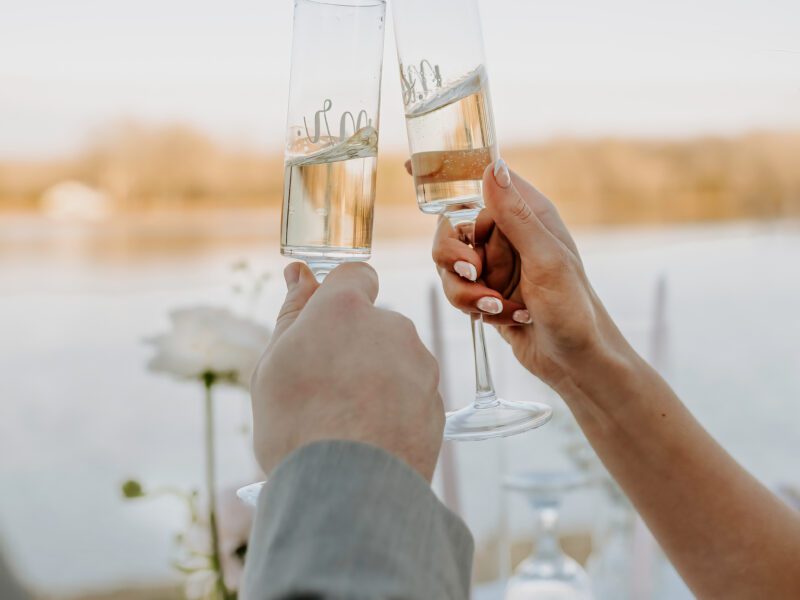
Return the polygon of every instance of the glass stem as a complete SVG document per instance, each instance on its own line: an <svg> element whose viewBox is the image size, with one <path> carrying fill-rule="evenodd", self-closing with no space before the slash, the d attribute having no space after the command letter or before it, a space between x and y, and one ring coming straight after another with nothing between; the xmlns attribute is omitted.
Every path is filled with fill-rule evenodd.
<svg viewBox="0 0 800 600"><path fill-rule="evenodd" d="M473 313L470 315L472 334L475 366L476 386L475 408L488 408L497 405L498 401L493 384L489 365L486 347L483 316L480 314Z"/></svg>
<svg viewBox="0 0 800 600"><path fill-rule="evenodd" d="M536 508L538 516L538 538L536 542L535 560L555 564L560 564L562 555L557 532L558 507L553 505L541 506Z"/></svg>
<svg viewBox="0 0 800 600"><path fill-rule="evenodd" d="M498 401L493 384L487 354L483 316L479 313L471 313L470 315L475 367L476 389L474 408L479 409L491 408L497 405ZM446 214L461 241L475 248L475 222L479 210L473 209L465 211L454 211Z"/></svg>
<svg viewBox="0 0 800 600"><path fill-rule="evenodd" d="M339 263L324 261L312 261L310 260L306 262L312 271L317 282L321 284L329 273L338 266Z"/></svg>

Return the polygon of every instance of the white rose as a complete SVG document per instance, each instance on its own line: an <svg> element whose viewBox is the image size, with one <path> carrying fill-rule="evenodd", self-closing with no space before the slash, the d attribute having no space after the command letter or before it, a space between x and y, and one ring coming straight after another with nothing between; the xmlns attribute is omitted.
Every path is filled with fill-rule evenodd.
<svg viewBox="0 0 800 600"><path fill-rule="evenodd" d="M225 584L228 589L239 590L244 566L244 553L247 549L250 533L253 523L254 509L241 501L236 494L236 488L230 488L223 491L218 497L218 516L221 560Z"/></svg>
<svg viewBox="0 0 800 600"><path fill-rule="evenodd" d="M217 581L217 576L212 569L196 571L188 575L184 583L184 594L188 600L204 600L217 597L214 593Z"/></svg>
<svg viewBox="0 0 800 600"><path fill-rule="evenodd" d="M236 488L229 488L217 495L217 522L219 537L220 565L224 578L224 583L229 590L239 590L244 564L244 553L247 549L250 531L252 527L254 512L253 508L244 504L236 495ZM193 572L186 582L186 596L191 600L199 600L206 597L208 586L214 588L215 580L209 557L213 554L211 534L207 518L202 515L198 520L192 523L182 537L182 549L186 557L179 562L182 568ZM211 584L207 583L210 576Z"/></svg>
<svg viewBox="0 0 800 600"><path fill-rule="evenodd" d="M210 307L196 307L173 311L170 315L172 326L171 331L148 340L156 349L156 354L147 365L150 370L170 374L180 378L199 379L209 372L228 382L245 387L249 386L250 377L270 338L270 330L257 322L237 316L227 309Z"/></svg>

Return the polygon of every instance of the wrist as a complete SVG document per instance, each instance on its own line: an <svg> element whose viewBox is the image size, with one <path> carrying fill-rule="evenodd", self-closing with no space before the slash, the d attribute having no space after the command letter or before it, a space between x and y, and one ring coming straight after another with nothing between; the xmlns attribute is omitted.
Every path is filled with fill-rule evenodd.
<svg viewBox="0 0 800 600"><path fill-rule="evenodd" d="M621 406L626 404L632 399L640 397L639 391L647 387L646 380L654 373L647 363L640 357L620 334L617 332L608 339L595 345L589 350L570 362L556 390L577 416L578 412L587 412L600 419L604 415L611 417Z"/></svg>

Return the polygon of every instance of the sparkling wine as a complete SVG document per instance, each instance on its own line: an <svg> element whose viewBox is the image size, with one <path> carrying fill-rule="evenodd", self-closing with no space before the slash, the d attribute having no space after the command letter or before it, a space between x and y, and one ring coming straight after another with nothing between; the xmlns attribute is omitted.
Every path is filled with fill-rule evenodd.
<svg viewBox="0 0 800 600"><path fill-rule="evenodd" d="M485 168L498 157L491 105L485 68L481 66L460 80L407 107L406 122L418 203L421 210L426 213L475 212L483 206L482 179Z"/></svg>
<svg viewBox="0 0 800 600"><path fill-rule="evenodd" d="M292 154L291 147L285 164L284 197L282 217L282 254L303 259L340 261L345 260L367 260L370 256L377 159L377 132L371 125L360 129L346 141L322 138L318 144L323 147L309 154Z"/></svg>

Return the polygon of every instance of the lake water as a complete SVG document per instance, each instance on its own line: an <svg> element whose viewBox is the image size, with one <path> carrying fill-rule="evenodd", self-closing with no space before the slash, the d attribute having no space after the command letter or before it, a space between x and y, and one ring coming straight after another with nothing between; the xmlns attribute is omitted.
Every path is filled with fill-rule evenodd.
<svg viewBox="0 0 800 600"><path fill-rule="evenodd" d="M26 221L27 232L14 227L14 241L0 245L0 398L0 530L21 573L40 590L61 592L170 579L173 535L183 525L182 507L168 499L128 503L120 500L119 483L127 477L191 487L201 483L201 389L146 372L144 365L150 352L141 339L164 330L169 309L196 304L236 305L239 300L230 292L231 264L240 258L276 275L268 284L257 312L264 320L273 319L284 293L276 241L257 238L242 242L142 251L129 244L123 254L86 246L81 234L65 235L43 245L45 225ZM655 283L662 276L668 282L669 378L689 407L734 456L766 483L800 482L800 260L799 224L742 225L646 230L622 229L579 233L578 238L593 285L636 345L647 352ZM507 441L455 446L461 511L480 541L489 537L498 522L499 506L508 506L508 521L513 531L528 530L530 521L522 504L499 493L499 471L565 465L560 428L552 426ZM430 293L436 277L429 261L428 220L418 239L376 243L374 263L381 276L379 303L412 316L425 341L430 342ZM256 476L247 441L240 431L249 411L243 393L231 390L218 393L219 467L222 484L233 487ZM473 382L467 318L442 304L447 352L445 367L451 404L467 403ZM490 347L498 390L508 398L538 398L559 405L558 400L518 366L497 336L491 334ZM567 527L591 526L592 512L578 500L567 508Z"/></svg>

